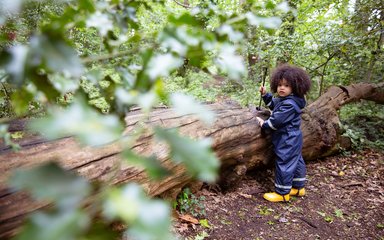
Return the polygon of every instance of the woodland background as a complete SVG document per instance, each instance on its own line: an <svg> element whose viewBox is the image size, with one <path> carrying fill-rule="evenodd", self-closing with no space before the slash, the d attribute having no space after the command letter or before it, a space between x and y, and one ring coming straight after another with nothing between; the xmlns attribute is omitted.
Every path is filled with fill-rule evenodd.
<svg viewBox="0 0 384 240"><path fill-rule="evenodd" d="M0 133L4 145L11 146L16 152L19 147L16 142L24 137L24 132L10 130L10 124L17 119L26 118L31 121L28 128L51 139L75 135L81 144L99 147L112 142L117 142L125 147L121 161L146 168L150 176L156 181L168 173L154 159L136 155L129 149L143 131L140 125L122 137L125 115L138 107L145 113L142 122L146 120L152 110L161 106L168 106L183 114L195 114L208 125L214 121L214 115L200 103L232 101L244 107L258 106L260 99L258 89L262 82L279 63L290 63L302 67L310 74L313 86L306 100L313 102L332 85L346 86L355 83L382 83L384 71L384 4L379 1L314 1L310 0L284 1L211 0L157 1L124 0L98 1L87 0L70 1L0 1L0 109ZM173 235L169 232L171 205L164 201L149 199L139 185L133 183L113 188L106 183L91 183L54 164L49 164L31 169L16 171L6 183L14 188L28 190L38 200L48 199L53 202L53 210L33 213L18 238L51 239L108 239L117 234L108 226L115 221L121 221L129 226L125 234L138 239L172 239ZM209 147L209 140L193 141L176 133L154 126L156 136L172 148L174 161L184 163L196 178L205 182L214 182L217 177L218 161ZM340 109L341 123L355 150L363 147L384 148L383 133L377 130L383 123L383 106L364 101ZM189 156L185 148L202 153L197 157ZM88 200L95 192L99 193L91 205ZM96 215L99 220L94 224Z"/></svg>

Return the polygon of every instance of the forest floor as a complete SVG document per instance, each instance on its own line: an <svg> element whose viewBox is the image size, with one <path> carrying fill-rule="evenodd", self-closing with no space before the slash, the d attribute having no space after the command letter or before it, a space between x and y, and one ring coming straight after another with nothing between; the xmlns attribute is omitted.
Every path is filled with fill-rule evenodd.
<svg viewBox="0 0 384 240"><path fill-rule="evenodd" d="M205 215L198 218L188 215L181 215L174 221L174 229L181 239L195 240L204 239L228 240L285 239L305 240L318 239L367 239L384 240L384 151L367 149L359 152L342 155L328 157L324 159L307 163L307 195L303 197L293 197L289 203L271 203L263 199L262 194L273 190L273 168L262 169L249 173L234 187L225 192L211 190L206 187L194 194L200 203L204 205Z"/></svg>

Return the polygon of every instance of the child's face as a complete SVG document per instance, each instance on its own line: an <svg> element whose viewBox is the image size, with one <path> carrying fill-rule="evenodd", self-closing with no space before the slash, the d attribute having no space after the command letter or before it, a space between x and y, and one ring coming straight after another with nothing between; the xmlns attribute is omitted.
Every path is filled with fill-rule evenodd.
<svg viewBox="0 0 384 240"><path fill-rule="evenodd" d="M285 79L282 79L279 83L277 87L277 92L280 97L285 97L291 94L292 92L292 88L289 84Z"/></svg>

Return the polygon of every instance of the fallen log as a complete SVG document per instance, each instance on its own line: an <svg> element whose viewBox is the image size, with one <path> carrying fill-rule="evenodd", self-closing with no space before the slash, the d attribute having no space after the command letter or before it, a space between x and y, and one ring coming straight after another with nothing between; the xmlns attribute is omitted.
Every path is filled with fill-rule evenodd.
<svg viewBox="0 0 384 240"><path fill-rule="evenodd" d="M18 168L27 168L54 160L66 169L74 171L90 180L107 181L111 184L120 184L134 181L140 183L147 191L150 196L162 195L166 194L174 196L185 186L193 181L192 177L188 174L183 166L175 164L169 159L166 146L155 141L151 132L148 131L139 138L132 148L135 152L147 156L154 154L159 158L164 166L173 173L161 181L151 181L143 170L120 163L121 145L113 144L99 148L81 147L74 139L70 137L49 141L37 136L31 137L21 140L22 151L14 152L8 147L0 146L0 239L14 235L26 215L49 204L32 201L26 193L13 191L7 187L7 181L12 171ZM178 127L181 134L197 139L204 137L210 137L213 141L212 147L221 163L220 180L222 184L230 184L241 178L247 171L263 165L267 161L274 158L269 136L262 133L256 122L255 116L267 117L269 111L257 112L231 104L212 104L207 106L217 114L217 121L210 128L204 125L193 116L179 116L171 109L160 109L153 111L147 125L158 125L171 128ZM323 157L335 153L343 142L337 111L345 104L363 99L374 101L380 104L384 104L384 84L357 84L346 87L332 87L323 95L304 109L302 117L302 128L304 141L303 150L303 155L306 161ZM132 131L143 115L137 110L127 115L126 120L127 126L125 133Z"/></svg>

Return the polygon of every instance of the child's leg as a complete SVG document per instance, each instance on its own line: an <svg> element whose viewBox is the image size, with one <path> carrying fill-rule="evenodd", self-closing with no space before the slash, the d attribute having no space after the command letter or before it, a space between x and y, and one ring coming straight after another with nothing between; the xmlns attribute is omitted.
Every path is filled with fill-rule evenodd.
<svg viewBox="0 0 384 240"><path fill-rule="evenodd" d="M301 155L300 158L297 164L296 169L293 176L292 187L298 189L300 189L304 187L306 182L306 168L305 163Z"/></svg>
<svg viewBox="0 0 384 240"><path fill-rule="evenodd" d="M298 160L296 159L290 159L292 160L278 158L277 156L275 167L275 191L278 193L282 195L289 194L290 191L292 187L292 183L294 174L295 169L296 171Z"/></svg>

